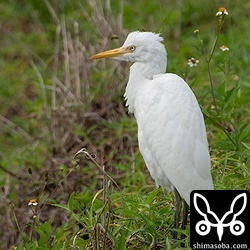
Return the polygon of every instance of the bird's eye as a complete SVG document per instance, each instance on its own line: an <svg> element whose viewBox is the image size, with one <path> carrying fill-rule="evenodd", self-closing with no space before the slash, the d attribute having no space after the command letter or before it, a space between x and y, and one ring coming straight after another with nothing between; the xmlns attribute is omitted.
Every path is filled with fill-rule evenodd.
<svg viewBox="0 0 250 250"><path fill-rule="evenodd" d="M131 52L135 50L137 48L134 46L130 46L129 49Z"/></svg>

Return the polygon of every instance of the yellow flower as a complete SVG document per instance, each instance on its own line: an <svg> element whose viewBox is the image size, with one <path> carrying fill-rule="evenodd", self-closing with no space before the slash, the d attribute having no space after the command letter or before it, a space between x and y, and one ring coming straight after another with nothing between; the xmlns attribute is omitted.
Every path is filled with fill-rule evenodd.
<svg viewBox="0 0 250 250"><path fill-rule="evenodd" d="M228 15L228 12L225 7L220 7L218 13L217 11L216 16Z"/></svg>
<svg viewBox="0 0 250 250"><path fill-rule="evenodd" d="M224 52L225 51L229 51L229 48L227 46L223 45L219 48Z"/></svg>
<svg viewBox="0 0 250 250"><path fill-rule="evenodd" d="M194 31L195 34L199 33L199 29L197 29L195 30Z"/></svg>
<svg viewBox="0 0 250 250"><path fill-rule="evenodd" d="M38 205L38 201L37 203L36 199L31 199L28 204L30 207L30 205L37 206Z"/></svg>

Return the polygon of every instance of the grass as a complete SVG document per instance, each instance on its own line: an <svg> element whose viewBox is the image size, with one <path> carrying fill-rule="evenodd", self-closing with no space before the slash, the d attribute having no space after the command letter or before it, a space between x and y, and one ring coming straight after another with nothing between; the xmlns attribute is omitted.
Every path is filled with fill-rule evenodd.
<svg viewBox="0 0 250 250"><path fill-rule="evenodd" d="M249 3L243 0L231 1L225 6L229 13L218 36L218 19L215 15L221 5L216 1L182 1L139 1L136 5L131 1L111 1L111 7L108 1L46 1L23 1L12 0L0 5L0 28L2 36L0 50L0 124L0 184L1 188L0 221L0 249L9 249L15 247L19 249L174 249L184 246L189 249L189 228L183 232L187 236L184 240L173 241L171 235L173 224L173 195L156 188L138 151L136 122L124 107L123 94L128 75L129 64L108 60L90 62L87 58L96 52L121 45L129 32L140 29L162 33L168 54L168 71L182 76L193 89L204 113L211 153L213 179L216 189L250 189L249 98L250 94L249 43ZM186 65L191 56L199 60L197 67L191 68ZM30 199L37 199L38 206L27 206ZM208 59L217 36L218 39L210 61ZM231 50L223 52L218 48L224 44ZM74 157L81 148L87 149ZM198 36L193 32L199 28Z"/></svg>

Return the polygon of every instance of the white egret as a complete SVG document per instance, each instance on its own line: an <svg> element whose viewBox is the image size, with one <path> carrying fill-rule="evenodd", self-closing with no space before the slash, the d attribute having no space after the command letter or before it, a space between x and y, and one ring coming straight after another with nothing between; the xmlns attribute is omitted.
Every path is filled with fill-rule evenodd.
<svg viewBox="0 0 250 250"><path fill-rule="evenodd" d="M134 62L130 69L129 80L126 88L125 97L129 112L134 113L138 126L138 134L139 148L149 171L157 186L160 186L175 192L176 203L175 222L175 227L179 227L180 216L182 201L181 203L181 196L184 200L182 228L184 228L187 221L188 208L187 204L190 205L190 192L193 190L209 190L213 189L213 184L210 172L211 166L207 139L203 116L197 101L192 91L184 80L180 77L171 73L165 73L167 61L167 56L165 48L162 43L163 39L160 35L150 32L142 32L136 31L129 34L122 47L102 52L91 57L90 59L98 59L110 57L120 60Z"/></svg>

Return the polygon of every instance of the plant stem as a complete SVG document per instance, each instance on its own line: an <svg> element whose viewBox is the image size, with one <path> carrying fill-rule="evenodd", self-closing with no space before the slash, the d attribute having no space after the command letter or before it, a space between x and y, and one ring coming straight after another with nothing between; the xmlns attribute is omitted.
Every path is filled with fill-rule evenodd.
<svg viewBox="0 0 250 250"><path fill-rule="evenodd" d="M212 77L210 65L210 61L207 61L207 65L209 78L211 88L213 101L217 115L219 115L219 112L216 102L214 90Z"/></svg>
<svg viewBox="0 0 250 250"><path fill-rule="evenodd" d="M214 42L209 56L207 60L206 59L207 63L207 64L209 79L212 93L213 101L216 111L217 115L219 115L219 112L216 102L214 90L212 76L210 64L218 41L219 34L220 34L223 23L224 22L220 20L219 22L219 26L216 37Z"/></svg>
<svg viewBox="0 0 250 250"><path fill-rule="evenodd" d="M16 224L18 230L21 236L22 234L21 235L22 232L19 225L16 215L14 208L15 204L14 206L14 203L11 203L10 205L13 212L14 220Z"/></svg>
<svg viewBox="0 0 250 250"><path fill-rule="evenodd" d="M219 35L221 31L222 25L222 23L220 23L219 26L215 40L213 45L208 59L207 61L209 64L212 58L217 44Z"/></svg>

